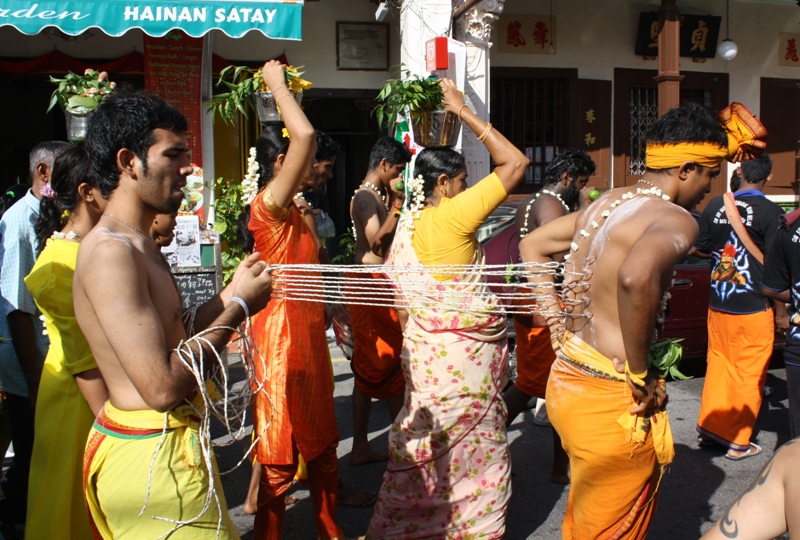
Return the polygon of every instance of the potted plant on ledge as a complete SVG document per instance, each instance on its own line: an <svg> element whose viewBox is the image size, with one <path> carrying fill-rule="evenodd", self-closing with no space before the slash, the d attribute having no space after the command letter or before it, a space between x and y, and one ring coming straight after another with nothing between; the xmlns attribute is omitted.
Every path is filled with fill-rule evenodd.
<svg viewBox="0 0 800 540"><path fill-rule="evenodd" d="M50 81L58 86L53 93L47 111L48 113L57 103L65 113L69 140L74 143L80 143L85 141L88 118L101 102L116 88L116 84L108 79L108 73L87 68L82 76L69 71L64 78L60 79L51 76Z"/></svg>
<svg viewBox="0 0 800 540"><path fill-rule="evenodd" d="M218 84L223 84L228 88L228 92L214 95L208 103L208 107L214 115L219 115L226 123L232 123L237 111L248 117L247 110L254 107L262 124L281 122L280 112L272 93L263 80L261 69L254 70L246 66L235 66L231 65L221 71ZM298 67L287 66L285 71L286 77L286 87L292 92L299 105L302 99L302 92L312 87L312 83L302 78L302 66Z"/></svg>
<svg viewBox="0 0 800 540"><path fill-rule="evenodd" d="M408 113L416 144L426 147L451 147L456 144L461 123L457 115L442 109L444 98L438 78L421 78L404 69L403 74L405 78L387 80L376 99L378 103L373 112L380 126L387 128L394 125L398 114L404 117Z"/></svg>

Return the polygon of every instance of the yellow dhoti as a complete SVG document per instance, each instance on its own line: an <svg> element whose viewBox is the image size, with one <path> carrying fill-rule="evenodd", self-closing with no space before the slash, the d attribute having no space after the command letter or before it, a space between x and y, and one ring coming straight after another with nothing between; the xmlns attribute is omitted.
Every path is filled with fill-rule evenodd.
<svg viewBox="0 0 800 540"><path fill-rule="evenodd" d="M655 511L662 468L673 460L674 450L667 412L663 411L644 416L631 415L627 412L635 403L624 375L616 372L611 361L574 335L567 333L566 340L552 368L547 389L548 414L570 459L571 487L562 532L563 539L645 539Z"/></svg>
<svg viewBox="0 0 800 540"><path fill-rule="evenodd" d="M93 533L96 539L145 538L160 538L177 524L165 520L186 521L202 514L196 521L177 530L169 538L216 539L220 511L222 515L219 538L227 540L240 538L229 517L222 487L216 474L214 480L219 504L212 498L207 510L203 513L209 486L209 477L199 443L197 418L190 406L180 406L167 414L167 429L162 441L165 414L150 410L124 411L117 409L107 402L90 432L84 457L84 490ZM147 508L139 516L147 498Z"/></svg>

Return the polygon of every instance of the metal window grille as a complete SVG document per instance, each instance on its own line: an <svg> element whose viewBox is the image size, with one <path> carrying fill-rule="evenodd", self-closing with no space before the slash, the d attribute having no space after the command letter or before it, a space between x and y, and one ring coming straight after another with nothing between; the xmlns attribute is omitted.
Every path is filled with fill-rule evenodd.
<svg viewBox="0 0 800 540"><path fill-rule="evenodd" d="M630 155L629 175L642 175L646 172L645 153L646 149L645 134L654 121L658 118L658 91L656 87L632 87L630 103ZM681 102L692 102L701 104L713 109L713 91L705 89L690 89L682 88L680 92Z"/></svg>
<svg viewBox="0 0 800 540"><path fill-rule="evenodd" d="M568 141L568 79L541 79L492 77L491 117L493 125L511 141L514 145L523 150L531 161L524 180L525 191L530 191L534 185L541 185L544 178L544 170L561 148L566 148Z"/></svg>

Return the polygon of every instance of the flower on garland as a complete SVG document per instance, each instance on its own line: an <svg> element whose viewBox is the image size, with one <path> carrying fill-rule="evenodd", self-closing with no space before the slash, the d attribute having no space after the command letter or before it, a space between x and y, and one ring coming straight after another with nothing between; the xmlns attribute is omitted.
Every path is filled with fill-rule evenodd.
<svg viewBox="0 0 800 540"><path fill-rule="evenodd" d="M287 129L286 127L282 128L282 137L285 138L290 139L290 135Z"/></svg>
<svg viewBox="0 0 800 540"><path fill-rule="evenodd" d="M402 214L400 221L409 229L409 236L413 237L414 225L414 221L420 217L422 208L423 208L425 199L424 192L424 180L421 174L410 180L408 187L411 194L411 199L407 211Z"/></svg>
<svg viewBox="0 0 800 540"><path fill-rule="evenodd" d="M242 186L243 190L242 194L244 203L249 205L256 196L258 192L259 166L256 157L256 148L251 146L249 153L247 173L242 182Z"/></svg>

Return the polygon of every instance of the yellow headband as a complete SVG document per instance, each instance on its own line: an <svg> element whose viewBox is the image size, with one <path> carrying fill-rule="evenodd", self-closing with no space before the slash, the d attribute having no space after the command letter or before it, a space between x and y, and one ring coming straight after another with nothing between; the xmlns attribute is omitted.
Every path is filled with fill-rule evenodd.
<svg viewBox="0 0 800 540"><path fill-rule="evenodd" d="M689 160L702 166L712 168L718 166L728 155L728 149L716 143L706 142L699 143L694 142L670 143L664 144L648 143L646 150L646 168L658 170L674 168Z"/></svg>
<svg viewBox="0 0 800 540"><path fill-rule="evenodd" d="M768 134L763 125L745 106L735 101L730 106L718 113L728 136L728 144L727 149L711 142L657 143L648 143L646 151L646 166L651 169L661 170L677 167L688 160L705 167L716 167L725 159L734 162L755 159L767 146L763 140Z"/></svg>

